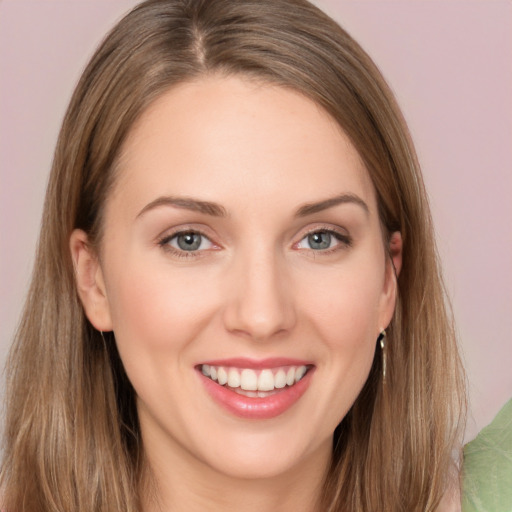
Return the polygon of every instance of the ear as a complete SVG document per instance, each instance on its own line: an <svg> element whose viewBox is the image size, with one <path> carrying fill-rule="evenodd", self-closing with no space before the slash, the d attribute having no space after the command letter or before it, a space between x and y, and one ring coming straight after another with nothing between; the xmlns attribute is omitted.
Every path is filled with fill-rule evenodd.
<svg viewBox="0 0 512 512"><path fill-rule="evenodd" d="M381 308L379 318L379 327L381 330L387 328L392 319L395 308L397 293L397 279L402 266L402 255L403 243L401 233L397 231L392 233L387 250L386 259L385 277L382 297L381 298Z"/></svg>
<svg viewBox="0 0 512 512"><path fill-rule="evenodd" d="M112 331L112 323L109 304L107 296L103 274L97 254L88 242L88 236L84 231L77 229L72 232L70 239L70 250L75 272L75 276L78 293L85 311L86 316L94 327L100 331Z"/></svg>
<svg viewBox="0 0 512 512"><path fill-rule="evenodd" d="M402 234L398 231L392 233L389 243L389 253L396 277L400 274L402 263L403 243L401 235Z"/></svg>

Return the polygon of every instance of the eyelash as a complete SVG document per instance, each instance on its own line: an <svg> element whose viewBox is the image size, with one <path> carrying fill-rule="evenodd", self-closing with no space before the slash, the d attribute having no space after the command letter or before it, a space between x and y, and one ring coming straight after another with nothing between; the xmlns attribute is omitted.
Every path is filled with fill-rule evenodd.
<svg viewBox="0 0 512 512"><path fill-rule="evenodd" d="M214 247L215 245L207 235L198 230L192 229L184 229L164 236L158 240L158 245L165 251L170 253L174 256L180 258L197 258L202 256L207 249L193 251L179 250L170 245L170 241L180 236L187 235L197 235L209 241ZM331 248L315 250L310 248L305 250L311 251L316 256L317 254L326 255L331 254L345 248L351 248L353 240L349 235L343 234L331 227L316 227L303 235L299 241L293 244L294 249L301 242L309 236L318 233L325 233L334 237L339 243Z"/></svg>
<svg viewBox="0 0 512 512"><path fill-rule="evenodd" d="M171 240L184 235L198 235L203 238L209 241L212 245L216 245L211 241L209 237L200 231L195 229L184 229L167 235L158 240L158 245L165 251L170 253L174 256L180 258L197 258L203 256L204 250L189 251L176 249L170 245Z"/></svg>
<svg viewBox="0 0 512 512"><path fill-rule="evenodd" d="M328 255L336 252L340 250L352 247L353 241L352 237L346 234L342 233L331 227L324 227L320 226L313 229L305 233L299 241L293 245L295 246L297 245L309 236L318 233L325 233L330 235L334 237L339 243L333 247L321 250L307 249L312 252L314 256L321 255Z"/></svg>

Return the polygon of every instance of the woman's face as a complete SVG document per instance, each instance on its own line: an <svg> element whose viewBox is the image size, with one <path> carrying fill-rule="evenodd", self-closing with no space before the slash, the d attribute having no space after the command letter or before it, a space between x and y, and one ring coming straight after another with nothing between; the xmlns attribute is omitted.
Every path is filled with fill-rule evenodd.
<svg viewBox="0 0 512 512"><path fill-rule="evenodd" d="M145 449L154 466L183 464L241 477L271 477L307 464L325 465L330 456L333 431L352 405L369 375L379 330L390 322L395 302L395 276L383 244L374 189L357 152L336 123L314 103L296 92L235 77L209 77L175 87L155 101L134 126L122 150L117 181L107 202L100 263L96 264L80 243L81 232L75 232L71 243L78 267L91 277L80 291L90 321L100 330L113 330L124 366L135 390Z"/></svg>

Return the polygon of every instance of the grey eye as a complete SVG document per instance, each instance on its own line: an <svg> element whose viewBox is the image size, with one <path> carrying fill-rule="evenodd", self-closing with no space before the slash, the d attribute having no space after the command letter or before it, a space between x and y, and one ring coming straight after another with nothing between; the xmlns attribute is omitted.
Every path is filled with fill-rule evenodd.
<svg viewBox="0 0 512 512"><path fill-rule="evenodd" d="M191 232L187 232L185 233L180 233L172 237L169 242L170 245L178 249L185 251L196 251L200 249L206 249L205 245L211 244L208 239L199 233Z"/></svg>
<svg viewBox="0 0 512 512"><path fill-rule="evenodd" d="M310 248L316 250L323 250L327 249L331 247L332 240L332 236L329 232L323 231L312 233L307 236L307 241Z"/></svg>

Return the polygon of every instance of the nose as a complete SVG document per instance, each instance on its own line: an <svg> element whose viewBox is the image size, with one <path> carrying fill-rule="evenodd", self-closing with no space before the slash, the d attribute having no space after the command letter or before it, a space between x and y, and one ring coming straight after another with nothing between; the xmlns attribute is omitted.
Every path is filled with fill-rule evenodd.
<svg viewBox="0 0 512 512"><path fill-rule="evenodd" d="M292 330L296 322L295 300L293 294L293 288L287 274L284 263L276 255L266 252L259 251L234 262L230 270L231 275L224 313L224 321L226 329L230 332L257 341L264 341L269 340Z"/></svg>

